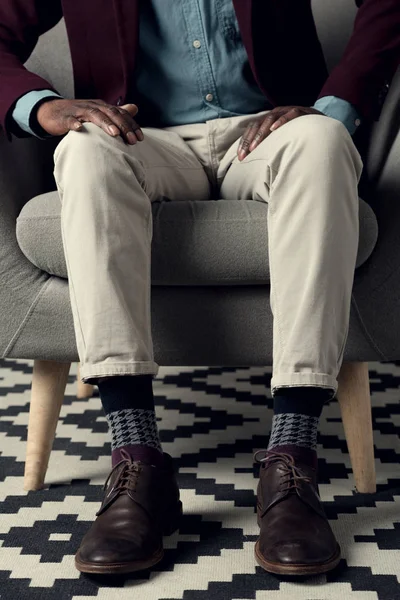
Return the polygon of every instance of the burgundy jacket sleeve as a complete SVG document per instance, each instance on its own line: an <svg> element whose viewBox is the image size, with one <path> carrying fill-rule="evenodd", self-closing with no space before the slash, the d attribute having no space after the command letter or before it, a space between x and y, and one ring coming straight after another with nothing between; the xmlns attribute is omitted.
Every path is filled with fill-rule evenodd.
<svg viewBox="0 0 400 600"><path fill-rule="evenodd" d="M39 36L52 28L62 17L61 0L0 0L0 127L4 128L9 139L11 130L21 138L30 135L20 130L16 131L11 116L12 110L16 102L21 96L30 91L44 89L50 89L57 91L44 79L28 71L23 65L27 60L36 46Z"/></svg>
<svg viewBox="0 0 400 600"><path fill-rule="evenodd" d="M364 0L357 13L353 33L341 61L333 71L327 80L318 98L326 96L336 96L348 101L355 106L360 114L367 119L373 119L377 115L380 95L386 84L390 83L400 63L400 0Z"/></svg>

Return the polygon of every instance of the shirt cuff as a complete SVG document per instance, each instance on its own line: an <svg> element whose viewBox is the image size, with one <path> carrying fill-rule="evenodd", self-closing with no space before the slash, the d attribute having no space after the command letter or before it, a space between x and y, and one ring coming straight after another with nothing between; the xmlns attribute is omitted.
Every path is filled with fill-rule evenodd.
<svg viewBox="0 0 400 600"><path fill-rule="evenodd" d="M354 106L348 102L340 98L333 96L326 96L321 98L312 106L327 116L341 121L351 135L353 135L361 123L361 120L359 114Z"/></svg>
<svg viewBox="0 0 400 600"><path fill-rule="evenodd" d="M34 121L35 109L38 103L44 100L42 99L56 97L61 98L63 97L51 90L39 90L29 92L21 97L17 102L13 111L12 116L14 120L21 129L41 139L44 139L48 137L53 137L49 134L45 133L43 129L40 126L41 134L37 131L32 128Z"/></svg>

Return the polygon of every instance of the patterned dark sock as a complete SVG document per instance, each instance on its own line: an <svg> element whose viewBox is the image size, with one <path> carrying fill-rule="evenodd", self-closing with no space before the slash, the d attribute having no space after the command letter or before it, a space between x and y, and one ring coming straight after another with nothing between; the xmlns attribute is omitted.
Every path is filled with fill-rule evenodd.
<svg viewBox="0 0 400 600"><path fill-rule="evenodd" d="M106 378L99 378L97 383L102 404L111 433L112 461L113 467L122 459L120 449L124 448L134 459L158 466L163 465L163 456L156 419L152 383L152 375L126 375Z"/></svg>
<svg viewBox="0 0 400 600"><path fill-rule="evenodd" d="M304 386L306 387L279 388L274 395L274 414L268 449L280 453L284 452L290 454L298 461L309 465L317 469L317 438L318 426L324 403L332 397L332 390L321 388Z"/></svg>

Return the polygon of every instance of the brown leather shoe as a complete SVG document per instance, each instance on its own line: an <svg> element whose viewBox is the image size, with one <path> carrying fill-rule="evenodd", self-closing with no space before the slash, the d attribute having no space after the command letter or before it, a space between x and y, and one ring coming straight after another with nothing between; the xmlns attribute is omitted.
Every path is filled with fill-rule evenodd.
<svg viewBox="0 0 400 600"><path fill-rule="evenodd" d="M83 538L81 545L75 557L75 565L79 571L87 573L105 574L128 573L148 568L159 562L164 556L162 535L170 535L178 528L182 514L182 504L179 498L179 490L175 476L171 457L164 453L164 466L159 468L133 460L123 448L120 453L125 457L111 471L104 485L106 491L101 507L96 514L97 518Z"/></svg>
<svg viewBox="0 0 400 600"><path fill-rule="evenodd" d="M281 575L312 575L326 572L336 567L340 560L340 549L324 512L319 496L315 470L308 466L297 463L291 455L262 450L255 453L254 459L261 463L260 476L257 492L257 516L260 529L260 536L255 547L255 557L259 565L269 572ZM260 452L264 453L264 458L257 458Z"/></svg>

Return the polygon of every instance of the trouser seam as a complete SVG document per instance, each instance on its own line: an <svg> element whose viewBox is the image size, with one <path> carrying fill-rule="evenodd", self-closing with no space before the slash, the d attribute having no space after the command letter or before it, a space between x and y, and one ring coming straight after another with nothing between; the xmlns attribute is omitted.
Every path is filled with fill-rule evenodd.
<svg viewBox="0 0 400 600"><path fill-rule="evenodd" d="M338 367L341 363L344 352L348 336L349 329L349 325L348 325L345 332L344 339L342 344L341 349L338 356L338 362L337 360Z"/></svg>
<svg viewBox="0 0 400 600"><path fill-rule="evenodd" d="M283 352L284 341L283 339L282 332L280 324L280 319L279 302L276 301L277 297L276 292L276 281L274 276L275 272L275 269L272 265L273 261L272 259L273 253L271 231L274 227L271 227L272 218L270 218L275 216L272 204L272 202L268 202L268 236L270 248L269 256L270 276L270 292L273 297L273 301L275 310L275 314L273 314L273 318L276 322L278 331L278 343L282 354ZM274 285L271 284L274 279Z"/></svg>
<svg viewBox="0 0 400 600"><path fill-rule="evenodd" d="M65 252L64 252L67 265L68 277L68 283L71 289L74 299L76 309L75 312L77 316L78 321L84 347L86 352L86 343L79 313L77 306L78 306L74 285L72 280L71 273L70 265L68 255L66 248L63 219L61 219L62 234L64 247L65 247Z"/></svg>

